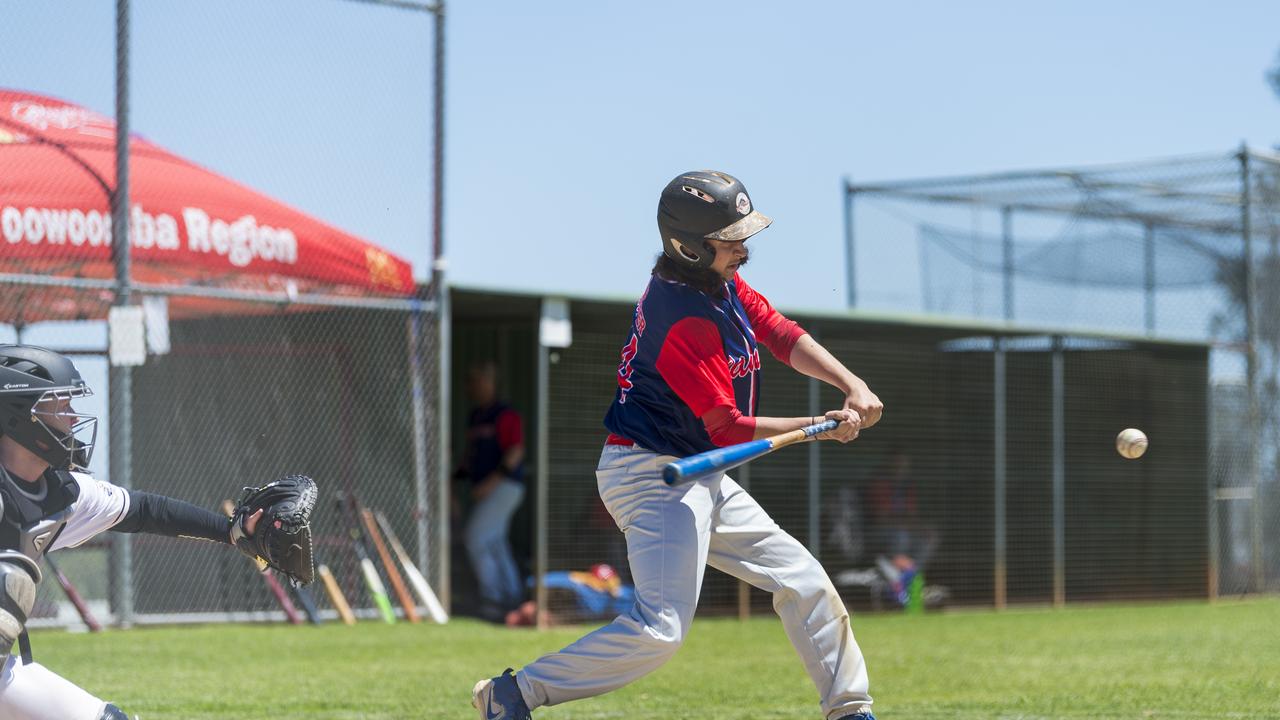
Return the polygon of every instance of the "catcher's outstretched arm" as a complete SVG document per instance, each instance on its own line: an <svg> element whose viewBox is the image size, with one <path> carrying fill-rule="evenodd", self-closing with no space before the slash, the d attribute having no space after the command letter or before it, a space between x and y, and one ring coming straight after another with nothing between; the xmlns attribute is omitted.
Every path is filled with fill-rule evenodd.
<svg viewBox="0 0 1280 720"><path fill-rule="evenodd" d="M111 530L117 532L137 533L141 532L166 536L195 538L230 544L229 521L226 517L184 501L162 495L132 490L128 490L130 500L129 507L124 516Z"/></svg>

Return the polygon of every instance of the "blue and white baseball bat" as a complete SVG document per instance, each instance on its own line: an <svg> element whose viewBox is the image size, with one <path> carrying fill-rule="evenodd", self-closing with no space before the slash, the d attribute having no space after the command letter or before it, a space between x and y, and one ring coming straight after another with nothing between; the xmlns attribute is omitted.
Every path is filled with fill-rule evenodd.
<svg viewBox="0 0 1280 720"><path fill-rule="evenodd" d="M777 435L704 452L669 463L663 468L663 479L669 486L701 480L737 467L773 451L835 429L839 423L836 419L826 421Z"/></svg>

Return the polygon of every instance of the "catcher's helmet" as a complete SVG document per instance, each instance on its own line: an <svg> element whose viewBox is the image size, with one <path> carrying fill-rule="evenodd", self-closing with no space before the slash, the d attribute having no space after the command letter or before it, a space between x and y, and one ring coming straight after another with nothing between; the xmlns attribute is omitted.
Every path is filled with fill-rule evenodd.
<svg viewBox="0 0 1280 720"><path fill-rule="evenodd" d="M742 241L770 225L771 219L755 210L743 184L728 173L712 171L695 171L681 174L670 182L661 193L657 217L665 255L684 265L704 269L710 267L715 257L715 250L706 240Z"/></svg>
<svg viewBox="0 0 1280 720"><path fill-rule="evenodd" d="M70 407L70 400L93 395L69 358L46 348L27 345L0 345L0 434L7 436L57 469L78 470L87 468L96 438L97 420L95 416L76 413Z"/></svg>

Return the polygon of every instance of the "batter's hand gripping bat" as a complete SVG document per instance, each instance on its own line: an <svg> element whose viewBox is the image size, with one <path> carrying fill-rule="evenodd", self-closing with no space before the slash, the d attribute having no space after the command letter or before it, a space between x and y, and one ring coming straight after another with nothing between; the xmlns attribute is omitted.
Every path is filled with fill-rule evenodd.
<svg viewBox="0 0 1280 720"><path fill-rule="evenodd" d="M663 479L669 486L697 481L723 473L776 450L811 438L834 429L840 424L836 419L825 421L774 436L707 451L668 463L663 470Z"/></svg>

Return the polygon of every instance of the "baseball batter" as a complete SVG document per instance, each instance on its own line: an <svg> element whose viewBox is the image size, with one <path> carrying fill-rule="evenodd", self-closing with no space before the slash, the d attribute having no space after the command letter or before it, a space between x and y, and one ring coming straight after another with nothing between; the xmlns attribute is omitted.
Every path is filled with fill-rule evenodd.
<svg viewBox="0 0 1280 720"><path fill-rule="evenodd" d="M606 693L654 671L676 652L689 631L707 564L772 593L774 606L819 693L822 710L829 720L873 720L865 661L851 631L846 608L821 565L806 548L778 526L730 476L671 488L662 481L662 467L674 458L797 429L816 422L812 417L783 418L755 416L760 386L759 343L796 371L836 386L846 397L842 406L825 414L841 424L818 439L848 442L879 420L883 406L868 387L794 322L781 315L737 273L749 256L744 242L772 221L754 209L743 183L722 172L688 172L672 180L662 192L657 215L664 250L640 299L618 368L618 390L604 420L609 434L597 468L598 493L626 539L636 598L633 609L557 653L546 655L513 674L510 670L475 684L472 701L484 720L524 720L533 708Z"/></svg>
<svg viewBox="0 0 1280 720"><path fill-rule="evenodd" d="M24 628L35 599L43 554L55 549L75 547L106 530L198 538L231 544L232 526L227 517L163 496L119 488L85 474L96 435L96 417L76 413L70 403L91 393L71 361L58 353L36 346L0 345L0 478L0 656L0 720L128 720L125 713L30 660ZM253 536L261 511L246 519L239 529ZM11 655L16 642L21 646L23 658Z"/></svg>

